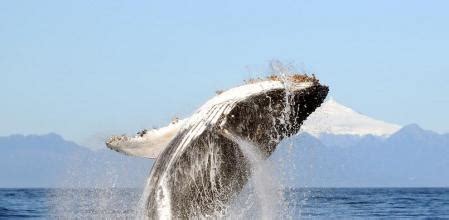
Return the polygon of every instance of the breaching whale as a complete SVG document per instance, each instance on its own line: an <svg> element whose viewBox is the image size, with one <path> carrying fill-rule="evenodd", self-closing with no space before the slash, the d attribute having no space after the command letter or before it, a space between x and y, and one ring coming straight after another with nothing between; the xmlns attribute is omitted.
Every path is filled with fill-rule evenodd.
<svg viewBox="0 0 449 220"><path fill-rule="evenodd" d="M295 74L286 76L272 76L262 79L252 80L243 85L221 92L201 106L191 117L174 121L164 128L140 131L135 137L121 136L112 136L105 144L111 149L128 155L151 158L157 158L152 168L143 197L144 201L144 214L147 218L156 219L218 217L225 213L230 201L240 192L251 174L250 163L243 153L235 137L250 142L258 147L264 158L269 157L281 140L297 133L304 120L323 102L328 92L328 87L320 84L318 80L313 76Z"/></svg>

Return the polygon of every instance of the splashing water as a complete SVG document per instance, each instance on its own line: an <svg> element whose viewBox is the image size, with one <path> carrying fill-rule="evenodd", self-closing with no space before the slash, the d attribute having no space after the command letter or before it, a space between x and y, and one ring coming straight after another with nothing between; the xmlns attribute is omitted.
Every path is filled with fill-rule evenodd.
<svg viewBox="0 0 449 220"><path fill-rule="evenodd" d="M250 213L251 218L264 219L292 219L294 215L288 206L298 207L298 201L289 199L283 196L285 187L282 181L288 179L291 183L295 175L286 171L290 170L294 172L296 169L294 161L295 157L291 153L294 146L292 139L285 140L281 147L286 147L288 152L286 157L279 161L273 161L267 158L256 144L246 139L228 131L226 136L237 143L240 149L251 166L251 178L246 187L246 192L242 192L241 196L246 197L245 208L241 207L242 202L238 203L238 207L233 208L230 216L242 219L247 217L251 205L257 206L251 215ZM281 63L277 61L273 61L270 67L272 74L278 75L284 86L285 90L285 107L282 112L281 123L287 130L290 125L289 123L293 102L291 88L292 84L288 79L288 75L296 71L290 66L285 66ZM278 140L282 136L279 131L276 131ZM275 166L274 162L278 163ZM271 102L269 107L271 109Z"/></svg>
<svg viewBox="0 0 449 220"><path fill-rule="evenodd" d="M136 188L127 180L139 180L143 181L146 176L146 171L150 165L150 161L141 159L137 161L131 158L119 157L112 153L94 152L88 151L74 154L67 162L66 172L61 175L60 182L57 188L52 191L52 196L49 202L50 208L49 213L53 218L60 219L89 219L93 218L108 219L115 219L120 218L125 219L134 218L138 200L142 190L141 188ZM128 171L133 169L133 173Z"/></svg>
<svg viewBox="0 0 449 220"><path fill-rule="evenodd" d="M271 161L263 159L265 158L263 153L257 145L247 140L232 133L228 132L227 136L237 143L244 156L249 162L251 174L251 178L248 184L250 197L247 197L251 200L246 202L256 206L258 213L254 213L261 216L251 216L261 219L274 219L281 213L276 213L276 210L280 210L280 202L283 201L282 196L282 186L280 182L278 182ZM244 215L248 213L235 213L235 209L231 215Z"/></svg>

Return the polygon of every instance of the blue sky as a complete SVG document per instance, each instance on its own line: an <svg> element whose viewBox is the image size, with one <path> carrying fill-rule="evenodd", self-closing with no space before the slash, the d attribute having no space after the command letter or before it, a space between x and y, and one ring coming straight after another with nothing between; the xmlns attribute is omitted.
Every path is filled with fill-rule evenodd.
<svg viewBox="0 0 449 220"><path fill-rule="evenodd" d="M164 125L174 117L188 115L218 90L240 84L245 78L257 76L265 71L269 60L276 59L295 64L300 70L312 71L331 88L331 95L338 101L372 117L399 124L417 123L426 128L441 132L449 132L449 64L448 60L449 42L449 20L449 1L241 1L78 1L3 1L0 8L0 135L57 132L70 139L81 142L110 133L134 132L141 128Z"/></svg>

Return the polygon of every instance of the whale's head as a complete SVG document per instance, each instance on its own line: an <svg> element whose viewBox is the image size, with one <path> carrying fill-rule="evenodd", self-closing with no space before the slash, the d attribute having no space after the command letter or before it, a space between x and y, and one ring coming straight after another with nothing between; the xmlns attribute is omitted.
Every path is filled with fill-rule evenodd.
<svg viewBox="0 0 449 220"><path fill-rule="evenodd" d="M111 149L129 155L150 158L156 158L176 137L181 138L179 134L188 131L189 139L193 140L198 137L205 131L211 132L229 138L230 133L247 139L261 146L263 152L268 156L282 139L297 133L302 123L324 100L328 92L328 87L322 84L313 76L295 74L284 76L272 76L246 81L244 85L239 86L220 92L204 104L190 117L180 120L175 120L165 127L156 129L143 130L133 137L129 137L124 135L111 137L105 144Z"/></svg>

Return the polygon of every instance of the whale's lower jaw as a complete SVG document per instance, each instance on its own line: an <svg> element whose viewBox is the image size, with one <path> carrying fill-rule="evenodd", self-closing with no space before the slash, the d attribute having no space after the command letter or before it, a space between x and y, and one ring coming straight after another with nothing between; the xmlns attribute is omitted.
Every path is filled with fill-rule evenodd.
<svg viewBox="0 0 449 220"><path fill-rule="evenodd" d="M257 144L265 157L269 157L281 140L298 132L302 123L324 100L328 91L328 87L315 83L307 88L290 92L286 88L275 89L249 97L236 103L228 103L222 106L224 112L217 120L212 113L206 116L215 119L216 123L192 123L186 129L182 129L159 156L152 169L147 186L146 215L152 218L162 218L166 217L181 218L216 216L222 215L228 206L229 201L239 193L248 180L250 173L250 165L237 144L225 135L224 131L230 131L234 134Z"/></svg>

